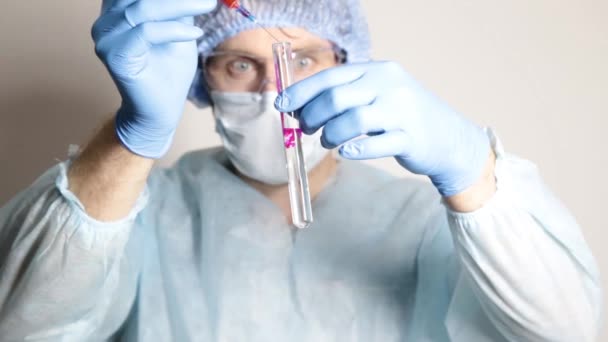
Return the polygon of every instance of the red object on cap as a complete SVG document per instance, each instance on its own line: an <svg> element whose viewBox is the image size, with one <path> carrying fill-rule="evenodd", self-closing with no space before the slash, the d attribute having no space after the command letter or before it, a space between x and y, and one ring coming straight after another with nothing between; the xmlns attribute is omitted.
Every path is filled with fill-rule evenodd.
<svg viewBox="0 0 608 342"><path fill-rule="evenodd" d="M222 0L223 4L232 9L235 9L240 7L240 4L238 0Z"/></svg>

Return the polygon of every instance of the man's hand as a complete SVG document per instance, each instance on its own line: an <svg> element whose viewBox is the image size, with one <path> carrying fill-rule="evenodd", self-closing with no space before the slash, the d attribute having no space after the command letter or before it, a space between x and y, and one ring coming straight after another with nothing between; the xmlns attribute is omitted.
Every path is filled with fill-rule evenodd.
<svg viewBox="0 0 608 342"><path fill-rule="evenodd" d="M160 158L168 149L183 111L188 92L195 74L198 56L196 41L204 32L193 24L193 16L208 12L215 8L216 0L104 0L101 15L95 23L92 30L96 53L109 71L122 97L122 104L116 116L116 133L123 145L136 154L150 158Z"/></svg>
<svg viewBox="0 0 608 342"><path fill-rule="evenodd" d="M195 41L203 32L193 25L193 16L213 10L217 2L213 0L103 0L102 12L92 29L96 52L109 71L122 97L122 104L115 118L107 123L72 164L68 173L69 188L81 202L90 216L101 221L114 221L125 217L132 209L145 184L155 158L161 157L168 149L182 113L186 98L197 66L197 49Z"/></svg>
<svg viewBox="0 0 608 342"><path fill-rule="evenodd" d="M424 89L395 62L372 62L341 66L323 71L291 86L277 98L276 108L283 111L299 111L300 125L306 134L311 134L323 127L322 142L327 149L342 145L339 151L343 157L351 159L368 159L392 156L405 168L413 173L427 175L442 195L447 198L460 194L479 182L483 172L492 155L489 139L483 129L463 117ZM369 136L362 139L350 141L362 135Z"/></svg>

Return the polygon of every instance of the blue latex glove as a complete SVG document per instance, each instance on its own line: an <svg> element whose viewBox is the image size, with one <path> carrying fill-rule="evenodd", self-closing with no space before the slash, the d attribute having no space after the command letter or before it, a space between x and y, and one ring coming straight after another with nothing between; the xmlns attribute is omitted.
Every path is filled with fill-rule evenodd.
<svg viewBox="0 0 608 342"><path fill-rule="evenodd" d="M279 111L299 111L299 119L304 133L311 134L323 126L322 145L329 149L342 145L338 152L344 157L350 159L368 159L392 156L404 167L413 173L427 175L443 196L452 196L465 190L479 179L490 154L489 140L482 128L467 120L424 89L395 62L372 62L361 64L345 65L325 70L291 86L278 97L275 104ZM350 141L362 135L369 135L364 138Z"/></svg>
<svg viewBox="0 0 608 342"><path fill-rule="evenodd" d="M193 16L208 12L216 6L216 0L103 0L102 13L91 29L97 55L108 69L122 97L122 104L116 115L116 133L123 145L135 154L151 158L159 158L168 150L183 111L188 92L196 71L197 63L197 50L196 41L203 33L200 28L193 26Z"/></svg>

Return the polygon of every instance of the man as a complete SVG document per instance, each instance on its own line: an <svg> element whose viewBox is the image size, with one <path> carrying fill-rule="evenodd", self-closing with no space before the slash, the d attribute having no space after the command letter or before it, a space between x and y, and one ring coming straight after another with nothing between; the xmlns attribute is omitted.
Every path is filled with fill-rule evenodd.
<svg viewBox="0 0 608 342"><path fill-rule="evenodd" d="M430 94L394 62L369 62L369 40L365 20L357 1L243 1L274 36L293 44L296 83L277 97L269 34L227 9L205 0L106 0L92 32L97 54L111 73L123 100L116 115L79 155L54 167L0 210L0 304L0 334L2 340L127 341L592 341L599 324L600 294L597 268L573 218L545 188L532 164L505 153L493 133L476 126ZM278 111L297 111L303 128L315 222L309 229L297 230L291 226ZM188 94L199 105L211 104L224 147L187 154L173 168L152 170L152 162L168 150ZM352 160L393 157L407 170L429 176L433 185L393 177ZM328 151L338 147L340 161Z"/></svg>

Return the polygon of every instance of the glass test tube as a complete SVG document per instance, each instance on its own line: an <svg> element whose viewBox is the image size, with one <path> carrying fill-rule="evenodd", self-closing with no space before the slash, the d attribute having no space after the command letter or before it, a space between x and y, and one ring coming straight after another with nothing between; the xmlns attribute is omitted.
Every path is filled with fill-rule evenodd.
<svg viewBox="0 0 608 342"><path fill-rule="evenodd" d="M294 112L289 112L285 113L281 113L281 117L284 141L284 147L286 159L286 166L288 174L288 186L293 225L299 228L305 228L311 224L313 220L310 194L309 190L307 173L302 146L302 133L299 122L296 118ZM287 42L273 43L273 51L277 89L279 93L293 83L292 56L291 44Z"/></svg>

